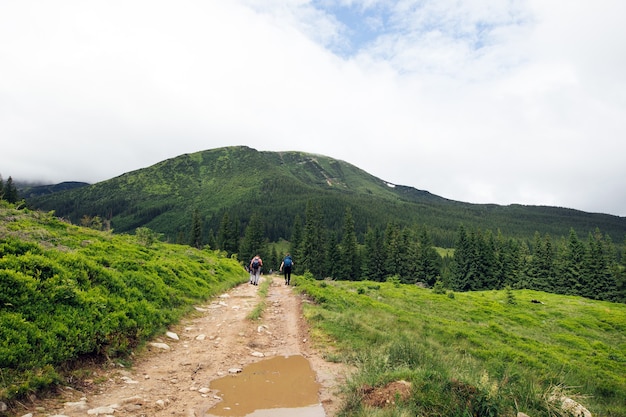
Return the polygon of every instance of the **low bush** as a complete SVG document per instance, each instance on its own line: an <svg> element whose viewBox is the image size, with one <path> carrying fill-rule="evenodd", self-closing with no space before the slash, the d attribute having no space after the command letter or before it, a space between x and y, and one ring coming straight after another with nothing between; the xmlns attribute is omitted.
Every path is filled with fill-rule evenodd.
<svg viewBox="0 0 626 417"><path fill-rule="evenodd" d="M187 246L166 244L153 239L146 245L146 235L155 237L145 230L138 236L110 234L67 224L51 216L2 206L0 217L0 401L9 402L62 381L61 369L85 356L102 359L126 356L148 339L179 319L192 309L193 305L246 280L247 276L238 262L211 251L194 249Z"/></svg>

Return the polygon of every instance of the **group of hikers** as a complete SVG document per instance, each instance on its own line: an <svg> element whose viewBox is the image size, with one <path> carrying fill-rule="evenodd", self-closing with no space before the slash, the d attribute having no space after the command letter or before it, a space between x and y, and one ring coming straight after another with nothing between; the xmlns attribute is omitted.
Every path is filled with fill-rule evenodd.
<svg viewBox="0 0 626 417"><path fill-rule="evenodd" d="M259 280L261 272L263 265L263 261L259 255L255 255L251 260L249 265L250 279L250 284L254 285L258 285ZM283 273L285 281L285 285L290 285L291 273L293 265L293 261L289 253L287 253L282 261L280 266L279 271Z"/></svg>

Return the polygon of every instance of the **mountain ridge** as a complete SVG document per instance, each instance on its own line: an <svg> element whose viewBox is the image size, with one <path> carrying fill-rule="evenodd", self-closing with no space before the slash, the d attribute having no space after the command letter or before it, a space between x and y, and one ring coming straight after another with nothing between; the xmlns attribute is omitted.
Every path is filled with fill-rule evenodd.
<svg viewBox="0 0 626 417"><path fill-rule="evenodd" d="M568 208L545 206L478 204L455 201L409 186L394 184L374 176L347 162L322 155L295 151L261 151L245 146L232 146L184 154L90 185L26 199L35 208L54 211L76 223L82 216L98 216L111 221L114 231L131 233L136 227L145 226L164 234L171 240L189 228L192 210L197 210L203 216L206 232L217 230L221 218L228 213L245 225L253 212L257 212L270 223L267 230L270 241L289 237L295 215L303 217L307 201L319 202L328 227L337 228L346 207L351 207L358 233L363 233L368 226L383 226L389 222L425 225L435 231L435 239L443 246L448 246L460 224L474 226L481 229L502 230L507 235L529 238L535 231L565 237L573 227L581 236L598 228L620 243L626 235L626 218L608 214L590 213Z"/></svg>

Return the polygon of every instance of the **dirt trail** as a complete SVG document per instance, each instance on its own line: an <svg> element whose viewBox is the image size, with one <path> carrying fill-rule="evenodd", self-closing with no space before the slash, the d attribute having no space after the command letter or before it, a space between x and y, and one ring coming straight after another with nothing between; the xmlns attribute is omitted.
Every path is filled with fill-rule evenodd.
<svg viewBox="0 0 626 417"><path fill-rule="evenodd" d="M258 322L245 318L259 302L258 287L246 283L197 308L197 313L171 328L172 335L163 335L136 358L131 368L121 367L97 370L92 379L81 391L63 387L58 397L30 405L16 415L21 416L31 413L33 417L54 416L81 417L91 415L133 417L148 416L152 417L175 416L197 417L218 402L216 391L209 389L211 381L226 375L232 368L240 368L268 357L302 355L310 361L321 387L319 397L328 417L335 415L342 402L338 399L337 385L343 381L346 372L342 365L325 361L310 343L306 324L301 315L301 297L286 286L281 276L266 276L261 279L272 279L263 316Z"/></svg>

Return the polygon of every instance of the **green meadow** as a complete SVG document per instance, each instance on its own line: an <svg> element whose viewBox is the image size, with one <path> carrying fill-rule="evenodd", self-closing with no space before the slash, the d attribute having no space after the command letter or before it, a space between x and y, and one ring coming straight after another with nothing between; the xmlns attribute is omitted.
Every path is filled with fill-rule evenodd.
<svg viewBox="0 0 626 417"><path fill-rule="evenodd" d="M136 235L118 235L71 225L56 218L52 214L21 210L0 201L0 402L13 403L32 393L39 393L57 384L65 383L80 363L111 360L124 362L134 350L193 310L194 305L245 281L248 276L236 259L226 258L222 252L195 249L185 245L176 245L159 242L157 235L147 229L138 229Z"/></svg>
<svg viewBox="0 0 626 417"><path fill-rule="evenodd" d="M525 290L511 290L455 293L392 282L317 281L307 274L294 277L295 290L305 295L304 314L311 325L313 338L329 360L349 363L355 370L343 388L342 416L423 416L515 416L519 410L530 416L567 416L551 398L557 395L573 399L588 408L595 416L626 417L626 305ZM238 260L222 252L160 242L160 236L146 228L138 228L133 235L115 234L72 225L48 213L25 210L0 202L0 401L12 405L31 394L39 394L56 385L80 378L80 364L102 361L123 362L144 343L193 310L193 306L249 279ZM401 380L411 383L410 397L397 399L392 407L370 408L363 401L368 390ZM263 315L264 300L249 316L251 320Z"/></svg>
<svg viewBox="0 0 626 417"><path fill-rule="evenodd" d="M306 275L295 280L297 290L306 295L310 302L304 304L304 314L312 325L315 338L330 360L341 361L354 365L358 371L351 376L345 389L346 400L341 416L513 416L519 411L532 416L567 416L551 398L557 395L571 398L589 409L594 416L626 416L626 305L525 290L510 290L460 293L442 292L396 283L329 281L317 281ZM364 405L364 387L381 387L390 382L403 380L411 383L411 396L391 408L373 409Z"/></svg>

